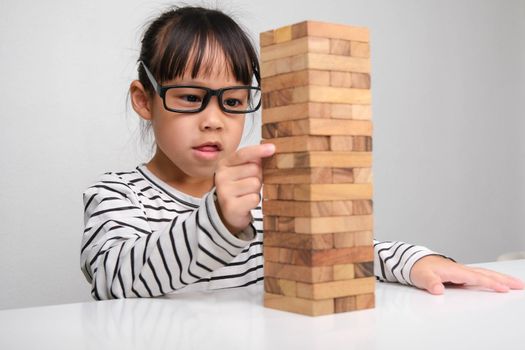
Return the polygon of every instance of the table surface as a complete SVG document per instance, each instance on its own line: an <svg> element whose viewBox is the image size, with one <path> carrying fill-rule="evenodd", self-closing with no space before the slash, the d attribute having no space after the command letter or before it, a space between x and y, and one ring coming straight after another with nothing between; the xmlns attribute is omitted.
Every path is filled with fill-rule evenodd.
<svg viewBox="0 0 525 350"><path fill-rule="evenodd" d="M0 311L0 349L174 349L337 349L500 349L505 348L524 349L523 334L525 330L525 294L523 290L498 293L477 289L447 288L444 295L434 296L415 288L392 283L376 283L376 309L315 317L310 317L262 307L263 285L205 293L182 294L167 298L114 300L8 310ZM525 259L474 265L510 274L525 280Z"/></svg>

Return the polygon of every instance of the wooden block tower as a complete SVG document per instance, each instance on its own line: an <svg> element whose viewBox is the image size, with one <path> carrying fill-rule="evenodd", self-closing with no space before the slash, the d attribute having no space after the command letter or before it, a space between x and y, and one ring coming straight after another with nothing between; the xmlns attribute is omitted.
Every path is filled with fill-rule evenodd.
<svg viewBox="0 0 525 350"><path fill-rule="evenodd" d="M263 190L265 285L264 306L314 316L370 308L374 307L375 278L373 274L372 157L372 139L369 34L366 28L312 21L307 21L260 33L262 89L263 94L262 141L276 144L276 154L263 162Z"/></svg>

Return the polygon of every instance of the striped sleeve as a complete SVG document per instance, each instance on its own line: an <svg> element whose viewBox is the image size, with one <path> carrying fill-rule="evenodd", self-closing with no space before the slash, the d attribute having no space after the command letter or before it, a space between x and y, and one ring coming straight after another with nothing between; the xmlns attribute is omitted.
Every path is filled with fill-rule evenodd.
<svg viewBox="0 0 525 350"><path fill-rule="evenodd" d="M380 281L397 282L409 285L414 285L410 279L410 273L413 266L419 259L429 255L440 255L425 247L397 241L387 241L381 242L374 239L374 274Z"/></svg>
<svg viewBox="0 0 525 350"><path fill-rule="evenodd" d="M216 208L214 198L215 189L209 192L203 199L199 208L178 211L171 223L162 230L153 231L148 223L148 219L138 195L124 182L109 172L98 182L83 193L84 203L84 222L85 226L81 246L81 268L86 278L91 284L93 297L98 300L128 297L150 297L159 296L185 287L202 279L209 278L212 272L228 264L256 238L255 228L252 223L237 237L230 233L221 221Z"/></svg>

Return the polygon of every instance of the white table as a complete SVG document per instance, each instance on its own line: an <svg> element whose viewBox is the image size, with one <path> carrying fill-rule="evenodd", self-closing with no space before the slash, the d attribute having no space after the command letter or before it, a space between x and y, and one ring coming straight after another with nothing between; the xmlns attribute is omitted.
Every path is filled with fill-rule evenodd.
<svg viewBox="0 0 525 350"><path fill-rule="evenodd" d="M0 349L149 349L168 349L172 350L197 349L440 349L525 349L525 290L502 293L455 288L446 290L443 296L434 296L411 287L387 283L377 283L376 309L316 317L311 317L264 308L262 304L262 285L220 292L183 294L170 298L113 300L0 311ZM513 275L525 280L525 259L477 265Z"/></svg>

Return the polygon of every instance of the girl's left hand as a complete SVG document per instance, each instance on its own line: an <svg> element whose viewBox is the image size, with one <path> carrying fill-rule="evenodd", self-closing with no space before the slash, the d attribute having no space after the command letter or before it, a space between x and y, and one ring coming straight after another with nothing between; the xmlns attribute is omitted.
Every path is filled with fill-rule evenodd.
<svg viewBox="0 0 525 350"><path fill-rule="evenodd" d="M426 290L432 294L442 294L445 288L444 283L449 283L453 284L475 286L499 292L506 292L510 289L523 289L525 285L522 281L516 278L483 268L469 267L454 262L441 256L431 255L422 258L413 265L410 275L413 284L417 287Z"/></svg>

